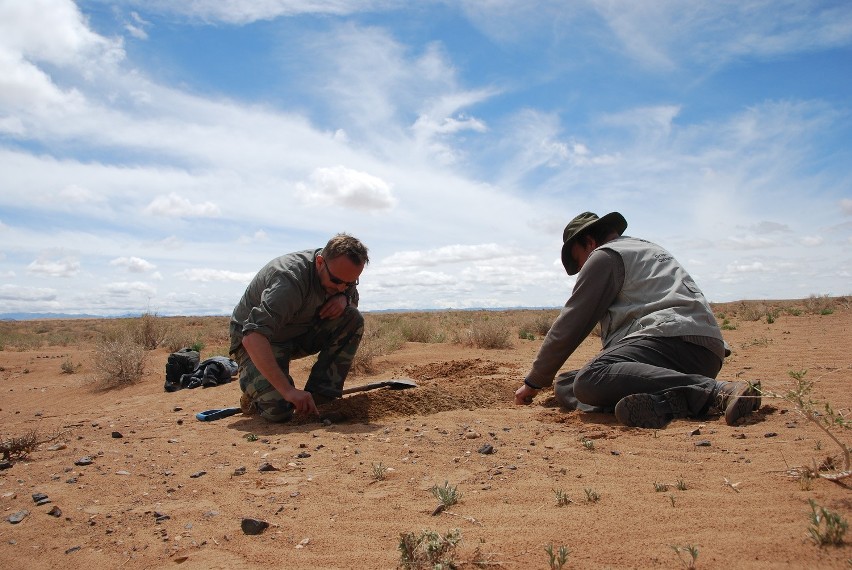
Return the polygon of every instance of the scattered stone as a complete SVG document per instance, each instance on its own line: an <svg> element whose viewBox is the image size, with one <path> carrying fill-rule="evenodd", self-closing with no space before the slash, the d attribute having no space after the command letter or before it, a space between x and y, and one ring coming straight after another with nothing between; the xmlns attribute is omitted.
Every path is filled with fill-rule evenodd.
<svg viewBox="0 0 852 570"><path fill-rule="evenodd" d="M8 460L4 460L0 461L0 470L3 470L8 469L12 467L12 462Z"/></svg>
<svg viewBox="0 0 852 570"><path fill-rule="evenodd" d="M243 518L241 522L241 528L244 533L248 535L257 535L266 530L269 526L269 522L251 518Z"/></svg>
<svg viewBox="0 0 852 570"><path fill-rule="evenodd" d="M297 456L297 458L307 458L311 457L311 454L307 452L300 452Z"/></svg>
<svg viewBox="0 0 852 570"><path fill-rule="evenodd" d="M246 473L246 469L245 465L240 467L236 468L233 473L233 476L240 476L245 474Z"/></svg>
<svg viewBox="0 0 852 570"><path fill-rule="evenodd" d="M278 471L279 469L275 467L271 464L266 461L259 466L258 471L262 472L271 471ZM245 468L242 468L244 474L245 472ZM309 454L305 454L305 456L309 457ZM303 456L300 453L299 457Z"/></svg>
<svg viewBox="0 0 852 570"><path fill-rule="evenodd" d="M479 454L484 454L486 455L495 453L495 451L494 447L490 444L486 443L478 449Z"/></svg>
<svg viewBox="0 0 852 570"><path fill-rule="evenodd" d="M295 547L297 549L301 549L308 545L310 542L310 538L305 538L299 542Z"/></svg>
<svg viewBox="0 0 852 570"><path fill-rule="evenodd" d="M766 438L776 437L778 434L775 432L769 432L763 435Z"/></svg>
<svg viewBox="0 0 852 570"><path fill-rule="evenodd" d="M696 442L695 441L695 446L708 447L712 445L710 441L711 440L700 440Z"/></svg>
<svg viewBox="0 0 852 570"><path fill-rule="evenodd" d="M737 433L732 435L732 437L736 439L746 439L746 434L742 433Z"/></svg>
<svg viewBox="0 0 852 570"><path fill-rule="evenodd" d="M620 451L614 450L612 450L610 451L611 455L618 456L620 455Z"/></svg>
<svg viewBox="0 0 852 570"><path fill-rule="evenodd" d="M8 518L7 516L7 521L13 524L17 524L21 522L25 517L29 515L29 511L25 510L22 510L12 514Z"/></svg>
<svg viewBox="0 0 852 570"><path fill-rule="evenodd" d="M64 443L56 443L46 448L46 450L51 451L56 451L66 449L67 445Z"/></svg>
<svg viewBox="0 0 852 570"><path fill-rule="evenodd" d="M65 554L68 554L81 550L81 546L75 546L70 548L65 551Z"/></svg>
<svg viewBox="0 0 852 570"><path fill-rule="evenodd" d="M53 516L57 518L61 516L63 514L62 513L61 509L57 506L53 506L48 512L47 514Z"/></svg>
<svg viewBox="0 0 852 570"><path fill-rule="evenodd" d="M116 475L130 475L130 472L129 472L125 470L120 470L116 472Z"/></svg>
<svg viewBox="0 0 852 570"><path fill-rule="evenodd" d="M159 524L168 520L170 520L170 516L165 514L160 513L155 511L154 514L156 523Z"/></svg>
<svg viewBox="0 0 852 570"><path fill-rule="evenodd" d="M31 496L36 505L40 506L51 502L50 501L47 495L43 493L35 493L31 495Z"/></svg>
<svg viewBox="0 0 852 570"><path fill-rule="evenodd" d="M190 478L198 478L206 474L206 471L199 471L190 475Z"/></svg>
<svg viewBox="0 0 852 570"><path fill-rule="evenodd" d="M701 434L701 432L700 428L695 428L688 434L691 436L697 436Z"/></svg>
<svg viewBox="0 0 852 570"><path fill-rule="evenodd" d="M466 432L464 437L468 439L476 439L480 437L480 434L475 431L471 430L467 432Z"/></svg>
<svg viewBox="0 0 852 570"><path fill-rule="evenodd" d="M66 483L71 484L76 484L78 481L77 477L72 477L68 479L67 478Z"/></svg>
<svg viewBox="0 0 852 570"><path fill-rule="evenodd" d="M93 462L92 458L88 456L85 456L81 458L74 462L75 465L80 466L86 466L92 464Z"/></svg>
<svg viewBox="0 0 852 570"><path fill-rule="evenodd" d="M179 412L183 410L183 408L178 406L179 407L174 407L173 410L175 412Z"/></svg>
<svg viewBox="0 0 852 570"><path fill-rule="evenodd" d="M111 433L111 437L116 439L121 438L123 438L123 436L120 432L116 431L114 431Z"/></svg>

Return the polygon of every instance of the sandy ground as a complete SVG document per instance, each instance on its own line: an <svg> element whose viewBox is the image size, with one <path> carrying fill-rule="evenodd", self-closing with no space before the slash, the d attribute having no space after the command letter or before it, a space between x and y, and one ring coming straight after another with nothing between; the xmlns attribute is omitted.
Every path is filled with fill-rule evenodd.
<svg viewBox="0 0 852 570"><path fill-rule="evenodd" d="M541 342L515 339L512 350L479 350L452 344L411 343L381 360L378 373L349 379L348 386L389 378L412 378L419 387L404 391L377 390L348 396L331 408L347 417L330 424L304 420L278 426L238 415L212 422L197 422L195 412L238 404L237 383L212 388L163 392L166 348L152 352L143 382L121 389L101 390L91 383L90 348L83 344L23 351L7 348L0 353L0 433L6 438L37 430L39 434L65 434L0 471L0 564L4 569L61 567L84 568L397 568L401 533L458 529L462 538L454 553L459 568L550 568L546 547L570 549L566 568L685 568L692 557L674 548L698 547L697 569L852 568L852 530L843 545L818 547L808 536L810 500L852 521L852 477L838 483L819 478L805 485L788 470L829 461L842 468L841 449L783 399L764 397L762 408L742 425L729 427L718 416L701 421L679 420L660 431L622 427L610 415L566 412L553 405L552 393L544 391L530 407L516 407L510 401ZM724 335L734 350L719 378L762 380L763 389L783 393L793 386L788 372L807 370L814 398L847 415L852 405L852 309L842 305L829 314L780 315L774 322L740 320ZM462 493L461 501L439 513L431 489L447 483ZM596 352L600 339L590 338L565 366L575 369ZM249 536L240 527L245 516L270 523L264 532ZM68 359L84 364L75 374L62 374L61 363ZM556 492L569 496L571 502L559 507ZM852 432L839 430L840 440L849 445ZM36 504L36 493L46 494L48 503ZM305 368L295 367L297 381Z"/></svg>

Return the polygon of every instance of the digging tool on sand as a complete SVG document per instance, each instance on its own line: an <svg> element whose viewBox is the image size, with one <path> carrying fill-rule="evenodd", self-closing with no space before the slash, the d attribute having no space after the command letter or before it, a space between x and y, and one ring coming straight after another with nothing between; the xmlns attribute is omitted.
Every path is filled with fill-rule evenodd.
<svg viewBox="0 0 852 570"><path fill-rule="evenodd" d="M390 380L378 381L359 386L342 389L342 395L385 388L392 390L400 390L418 387L414 380L406 379L392 379ZM241 412L241 408L237 407L213 409L200 412L196 414L196 418L200 421L213 421L231 416Z"/></svg>

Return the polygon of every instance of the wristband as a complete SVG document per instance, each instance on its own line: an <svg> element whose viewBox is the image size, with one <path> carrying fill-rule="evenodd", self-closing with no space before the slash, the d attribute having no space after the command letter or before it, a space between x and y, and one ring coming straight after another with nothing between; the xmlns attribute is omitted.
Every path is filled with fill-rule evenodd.
<svg viewBox="0 0 852 570"><path fill-rule="evenodd" d="M524 379L524 383L526 386L535 390L540 390L543 388L534 385L530 383L527 379Z"/></svg>

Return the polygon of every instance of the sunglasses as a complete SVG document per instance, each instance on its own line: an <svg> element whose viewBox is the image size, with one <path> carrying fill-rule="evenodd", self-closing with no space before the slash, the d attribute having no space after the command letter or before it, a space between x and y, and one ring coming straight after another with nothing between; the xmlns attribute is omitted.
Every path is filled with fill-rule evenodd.
<svg viewBox="0 0 852 570"><path fill-rule="evenodd" d="M334 275L330 270L328 266L328 262L323 258L323 266L325 269L331 282L336 285L345 285L346 287L350 287L358 284L360 280L356 279L355 281L348 282L341 279Z"/></svg>

